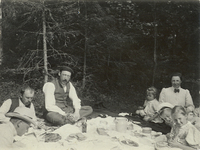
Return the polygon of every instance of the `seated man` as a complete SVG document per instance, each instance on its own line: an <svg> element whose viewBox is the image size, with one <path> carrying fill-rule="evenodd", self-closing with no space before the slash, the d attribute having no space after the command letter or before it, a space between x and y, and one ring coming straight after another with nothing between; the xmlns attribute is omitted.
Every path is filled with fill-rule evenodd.
<svg viewBox="0 0 200 150"><path fill-rule="evenodd" d="M71 75L73 73L72 69L66 66L61 66L58 74L58 78L53 79L51 82L47 82L43 87L43 91L45 95L45 107L44 116L46 120L50 122L54 125L63 125L68 123L72 124L79 119L85 116L87 116L91 114L93 110L90 106L81 106L81 101L77 96L76 91L74 87L70 81Z"/></svg>
<svg viewBox="0 0 200 150"><path fill-rule="evenodd" d="M34 89L33 89L27 85L25 85L21 88L20 95L19 97L18 97L5 100L1 107L0 108L0 122L4 122L9 121L10 118L6 118L5 115L5 114L9 112L13 112L15 109L16 108L20 106L26 107L31 109L31 110L34 114L34 118L32 119L36 120L35 111L34 104L33 106L32 102L34 95Z"/></svg>
<svg viewBox="0 0 200 150"><path fill-rule="evenodd" d="M10 112L4 115L7 117L11 117L10 121L9 121L5 123L1 123L0 126L0 142L1 148L15 148L24 146L23 144L19 142L15 142L14 139L14 138L16 135L21 136L29 130L30 124L36 125L33 119L31 118L35 117L33 114L32 110L22 106L21 107L17 107L14 111L15 112Z"/></svg>

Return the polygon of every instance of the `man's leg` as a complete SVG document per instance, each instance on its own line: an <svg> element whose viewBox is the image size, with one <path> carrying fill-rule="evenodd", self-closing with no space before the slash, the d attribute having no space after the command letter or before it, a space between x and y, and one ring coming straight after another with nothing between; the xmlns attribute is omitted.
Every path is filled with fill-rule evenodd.
<svg viewBox="0 0 200 150"><path fill-rule="evenodd" d="M91 114L93 111L92 107L88 106L82 106L80 110L80 118L85 117Z"/></svg>
<svg viewBox="0 0 200 150"><path fill-rule="evenodd" d="M68 124L72 124L70 120L69 120L64 116L56 112L48 112L46 116L46 120L53 124L53 125L57 125L55 126L60 125L58 126Z"/></svg>

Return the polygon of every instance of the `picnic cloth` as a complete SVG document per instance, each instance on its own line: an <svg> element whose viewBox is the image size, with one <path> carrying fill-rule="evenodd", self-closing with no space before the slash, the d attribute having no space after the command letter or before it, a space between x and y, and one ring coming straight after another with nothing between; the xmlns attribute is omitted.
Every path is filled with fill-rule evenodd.
<svg viewBox="0 0 200 150"><path fill-rule="evenodd" d="M62 138L56 142L44 142L43 135L48 132L40 129L34 129L20 139L18 140L24 144L25 144L25 147L19 149L23 150L27 149L41 150L39 149L46 150L57 150L55 149L64 150L103 150L128 150L132 149L137 150L154 150L155 139L153 138L152 134L142 134L142 127L130 121L127 123L133 125L133 129L122 133L116 131L115 124L115 117L108 116L105 118L97 117L87 121L87 132L82 134L82 126L79 124L71 125L67 124L49 133L59 134ZM107 134L99 134L97 129L103 129ZM129 144L132 142L138 144L138 147L133 144ZM81 141L78 137L79 136L83 137ZM157 133L154 130L153 133ZM126 141L131 141L130 143Z"/></svg>

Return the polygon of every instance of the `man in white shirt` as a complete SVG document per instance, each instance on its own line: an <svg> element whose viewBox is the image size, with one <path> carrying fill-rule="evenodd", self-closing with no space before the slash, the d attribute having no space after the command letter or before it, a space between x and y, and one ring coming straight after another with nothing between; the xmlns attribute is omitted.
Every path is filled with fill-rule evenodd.
<svg viewBox="0 0 200 150"><path fill-rule="evenodd" d="M28 85L24 85L21 89L20 94L20 96L18 97L5 100L1 107L0 108L0 122L5 122L9 121L10 118L7 118L5 115L6 113L13 112L15 109L16 108L20 106L29 108L34 114L33 113L34 117L33 119L36 121L35 110L34 106L32 102L34 95L34 89L33 89L29 86Z"/></svg>
<svg viewBox="0 0 200 150"><path fill-rule="evenodd" d="M187 107L189 105L193 105L193 101L189 91L190 90L184 89L181 88L182 79L182 75L180 73L176 73L174 74L173 74L171 79L172 87L167 88L163 88L160 94L159 101L159 102L163 103L161 102L167 102L173 105L173 106L178 105L182 105L180 106Z"/></svg>
<svg viewBox="0 0 200 150"><path fill-rule="evenodd" d="M81 106L81 101L78 97L76 91L74 87L70 81L71 75L74 71L72 69L66 66L61 66L58 74L58 78L54 78L51 82L47 82L43 87L43 91L45 95L45 108L44 115L45 119L55 125L73 124L74 122L83 117L87 116L91 114L93 110L90 106Z"/></svg>

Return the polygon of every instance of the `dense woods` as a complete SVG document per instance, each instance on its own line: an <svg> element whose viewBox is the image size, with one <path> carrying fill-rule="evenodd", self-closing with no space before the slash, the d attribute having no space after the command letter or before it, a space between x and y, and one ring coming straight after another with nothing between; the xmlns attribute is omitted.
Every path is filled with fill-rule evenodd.
<svg viewBox="0 0 200 150"><path fill-rule="evenodd" d="M195 105L199 106L199 17L199 1L164 1L160 2L156 0L152 1L141 2L132 0L126 1L90 1L42 0L44 1L30 0L19 1L11 0L3 0L1 4L2 14L1 28L2 27L3 53L1 69L1 101L13 93L15 93L20 85L25 82L29 83L37 89L38 93L34 102L40 105L43 99L41 90L44 82L56 74L55 69L62 61L74 69L75 73L72 79L84 103L94 104L103 101L106 107L115 107L122 110L130 110L143 103L145 90L152 85L161 90L161 88L170 86L170 74L174 72L181 72L185 78L181 87L189 89L193 98Z"/></svg>

